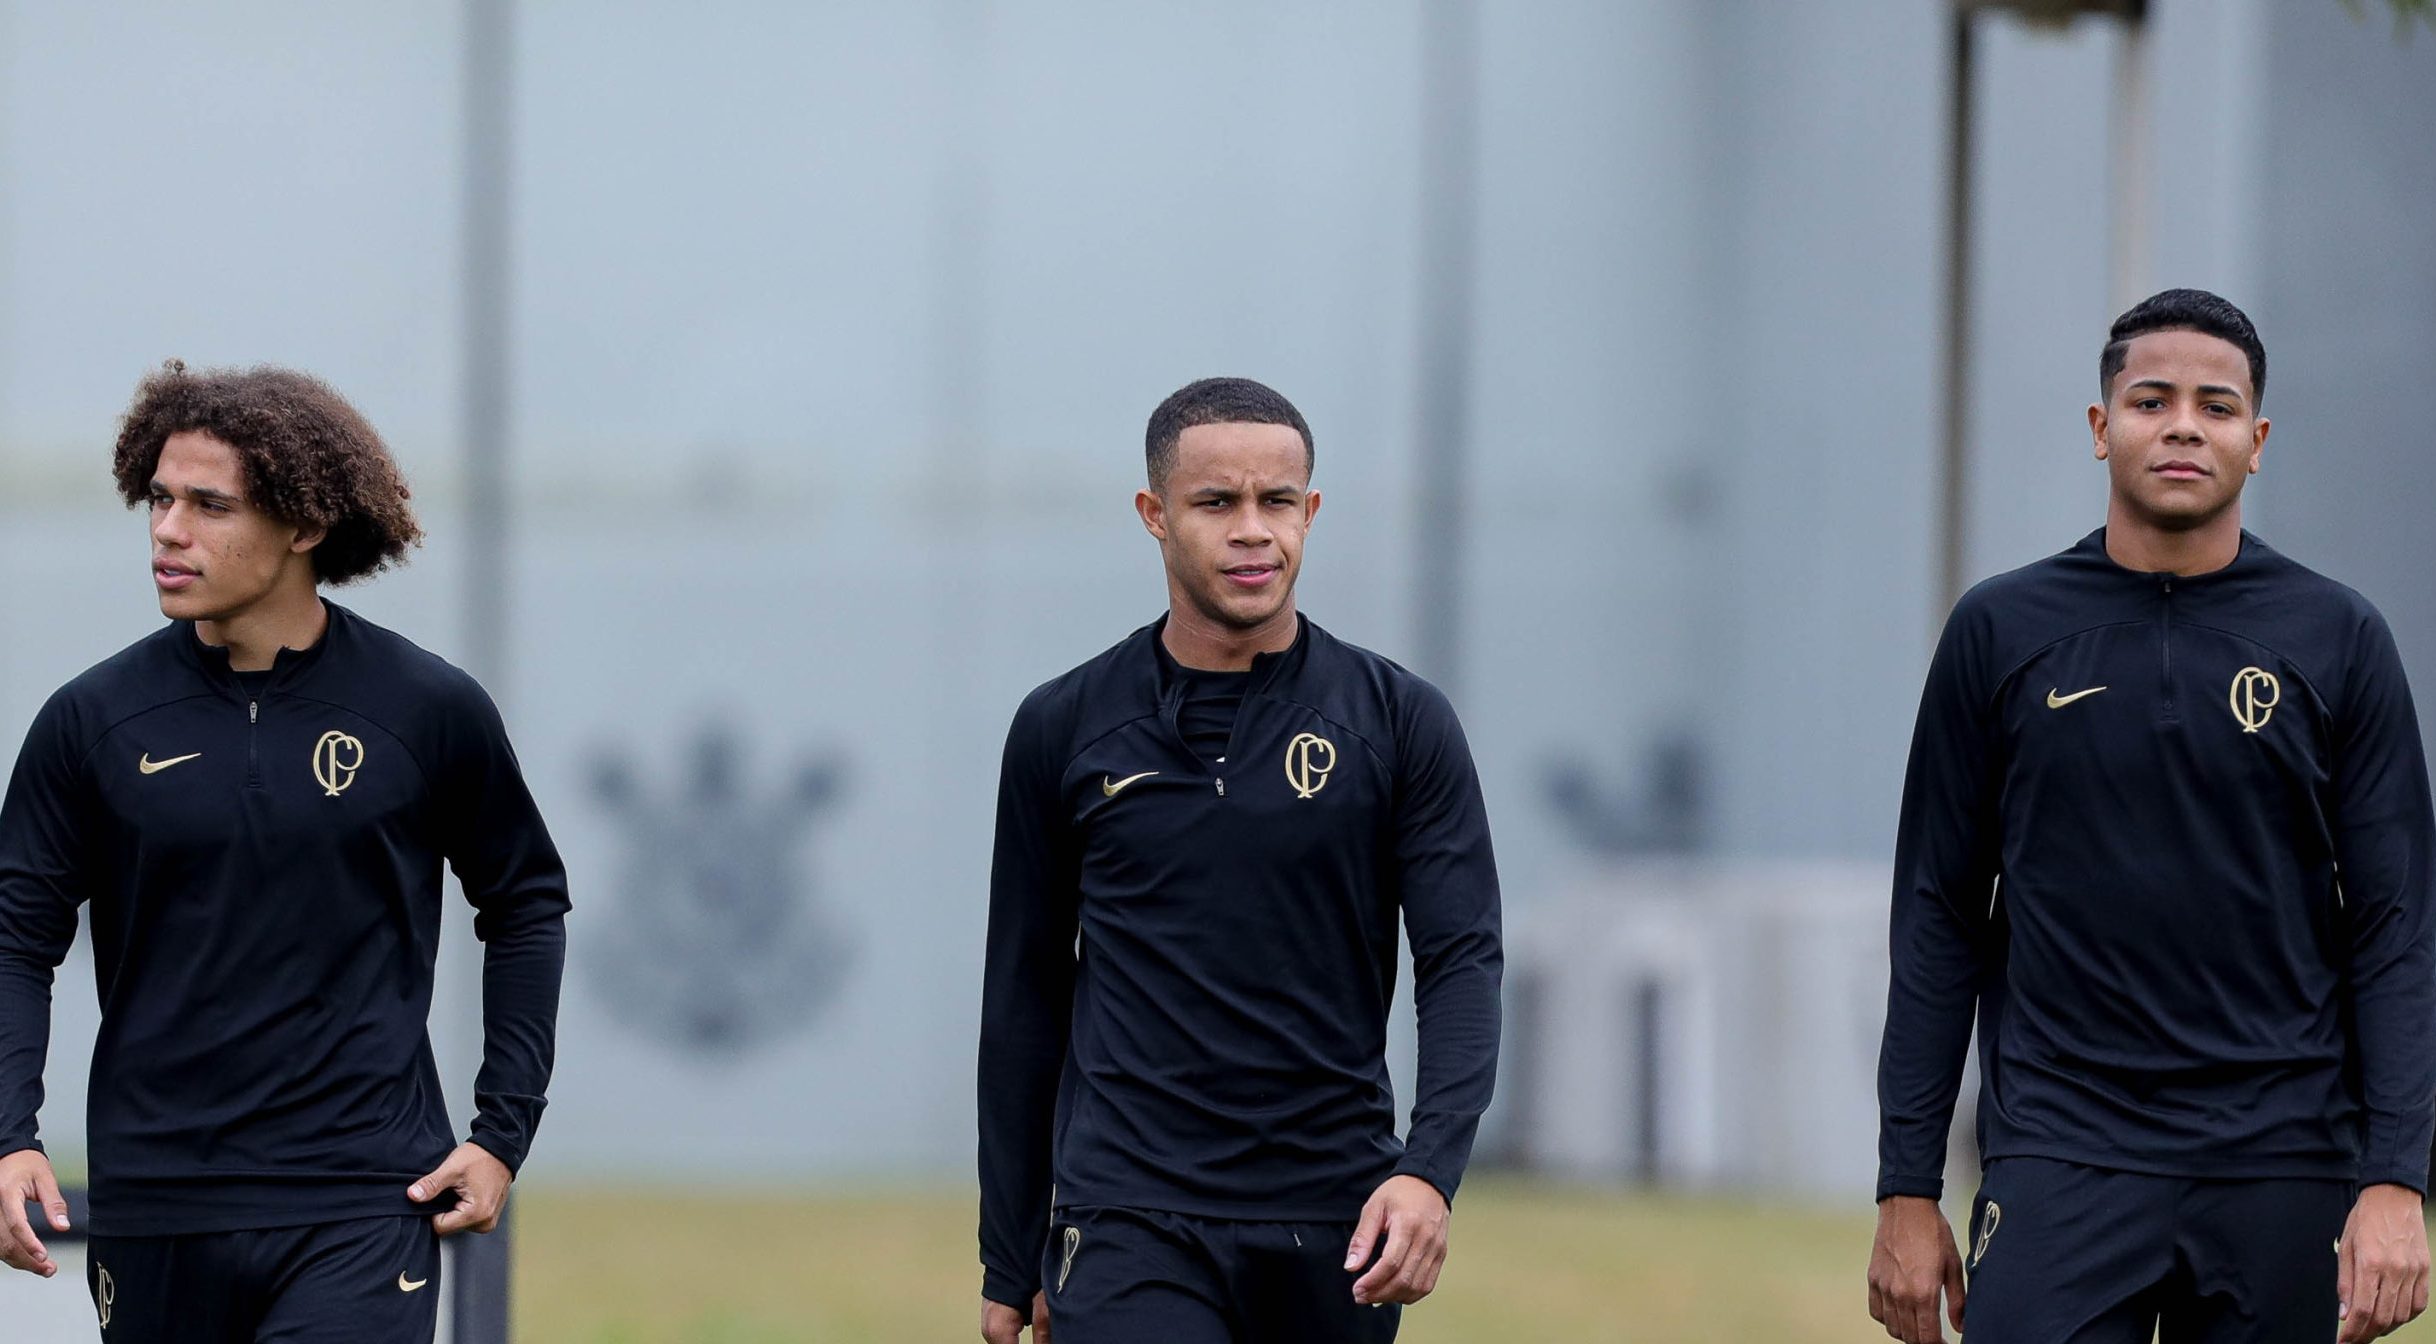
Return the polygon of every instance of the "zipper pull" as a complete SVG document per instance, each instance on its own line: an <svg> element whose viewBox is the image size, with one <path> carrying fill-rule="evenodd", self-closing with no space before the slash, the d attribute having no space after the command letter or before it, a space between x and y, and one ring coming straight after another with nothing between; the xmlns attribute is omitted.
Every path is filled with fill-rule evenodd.
<svg viewBox="0 0 2436 1344"><path fill-rule="evenodd" d="M1214 779L1217 795L1224 798L1226 792L1223 777L1218 777Z"/></svg>
<svg viewBox="0 0 2436 1344"><path fill-rule="evenodd" d="M248 706L249 724L258 723L258 702L249 700Z"/></svg>

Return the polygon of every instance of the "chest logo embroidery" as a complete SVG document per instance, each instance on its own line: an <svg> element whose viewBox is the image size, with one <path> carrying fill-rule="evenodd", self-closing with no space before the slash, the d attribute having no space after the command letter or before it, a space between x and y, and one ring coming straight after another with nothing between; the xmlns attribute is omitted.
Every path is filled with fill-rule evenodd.
<svg viewBox="0 0 2436 1344"><path fill-rule="evenodd" d="M2049 709L2059 709L2074 702L2107 690L2108 686L2098 686L2066 695L2059 695L2053 687L2048 693L2045 702Z"/></svg>
<svg viewBox="0 0 2436 1344"><path fill-rule="evenodd" d="M325 790L325 796L338 797L352 784L364 761L365 749L361 740L338 730L332 730L324 733L316 744L313 755L313 767L316 779Z"/></svg>
<svg viewBox="0 0 2436 1344"><path fill-rule="evenodd" d="M2266 726L2280 698L2280 681L2275 675L2255 666L2243 668L2235 677L2228 695L2231 711L2246 733L2256 733Z"/></svg>
<svg viewBox="0 0 2436 1344"><path fill-rule="evenodd" d="M203 753L197 752L166 759L158 762L150 761L148 752L139 756L139 772L144 775L150 775L197 758Z"/></svg>
<svg viewBox="0 0 2436 1344"><path fill-rule="evenodd" d="M1143 779L1154 776L1160 772L1150 771L1136 774L1121 780L1115 780L1107 776L1103 777L1103 796L1112 799L1129 786Z"/></svg>
<svg viewBox="0 0 2436 1344"><path fill-rule="evenodd" d="M1310 799L1324 786L1336 762L1337 751L1333 743L1312 733L1304 732L1292 739L1286 753L1284 765L1287 779L1300 798Z"/></svg>

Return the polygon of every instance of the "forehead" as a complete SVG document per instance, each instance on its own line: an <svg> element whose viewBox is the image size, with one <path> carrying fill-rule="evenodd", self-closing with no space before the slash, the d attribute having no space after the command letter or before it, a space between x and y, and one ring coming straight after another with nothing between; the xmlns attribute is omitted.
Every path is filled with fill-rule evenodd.
<svg viewBox="0 0 2436 1344"><path fill-rule="evenodd" d="M2251 389L2248 357L2240 347L2220 337L2193 330L2168 330L2146 333L2132 339L2126 350L2123 372L2118 379L2118 388L2153 378L2177 385L2207 383L2228 385L2249 393Z"/></svg>
<svg viewBox="0 0 2436 1344"><path fill-rule="evenodd" d="M236 449L206 432L189 430L173 433L166 438L154 473L155 479L167 485L211 487L235 494L241 482L241 467Z"/></svg>
<svg viewBox="0 0 2436 1344"><path fill-rule="evenodd" d="M1246 482L1307 484L1308 477L1307 453L1300 434L1289 425L1230 422L1189 426L1179 434L1175 461L1170 471L1170 485L1177 488Z"/></svg>

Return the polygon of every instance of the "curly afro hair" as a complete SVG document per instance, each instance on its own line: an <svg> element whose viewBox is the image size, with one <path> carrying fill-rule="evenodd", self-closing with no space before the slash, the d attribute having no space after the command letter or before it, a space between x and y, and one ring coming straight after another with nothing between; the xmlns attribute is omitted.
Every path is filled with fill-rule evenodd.
<svg viewBox="0 0 2436 1344"><path fill-rule="evenodd" d="M327 384L309 375L278 367L193 371L174 359L140 382L113 450L113 474L118 492L131 508L146 504L166 439L177 432L200 431L231 446L238 456L249 502L286 525L325 530L325 538L311 553L317 580L337 586L365 578L401 561L424 537L410 505L411 493L385 443L359 412Z"/></svg>

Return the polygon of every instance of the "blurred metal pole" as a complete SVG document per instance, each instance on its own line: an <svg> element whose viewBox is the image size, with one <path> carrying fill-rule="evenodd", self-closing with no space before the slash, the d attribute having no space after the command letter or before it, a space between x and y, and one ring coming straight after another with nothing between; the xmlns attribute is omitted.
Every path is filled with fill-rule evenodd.
<svg viewBox="0 0 2436 1344"><path fill-rule="evenodd" d="M470 669L498 700L508 700L509 544L509 425L513 15L512 0L466 0L464 12L462 199L463 436L466 498L465 653ZM508 1344L511 1226L505 1219L491 1235L460 1237L451 1269L452 1344ZM475 995L472 1058L480 1054L479 995Z"/></svg>
<svg viewBox="0 0 2436 1344"><path fill-rule="evenodd" d="M1463 596L1467 547L1467 444L1469 433L1479 129L1478 24L1474 0L1432 0L1423 13L1420 94L1421 159L1420 274L1416 503L1414 547L1414 665L1452 698L1460 700Z"/></svg>
<svg viewBox="0 0 2436 1344"><path fill-rule="evenodd" d="M2112 316L2126 311L2151 291L2150 225L2152 213L2151 185L2154 171L2147 32L2143 14L2136 9L2121 15L2121 31L2115 62L2114 113L2110 139L2110 169L2113 215L2110 242Z"/></svg>
<svg viewBox="0 0 2436 1344"><path fill-rule="evenodd" d="M1938 596L1935 618L1940 626L1966 586L1968 506L1969 502L1968 443L1970 349L1975 65L1974 37L1975 11L1969 4L1955 4L1949 11L1949 118L1946 151L1946 240L1943 328L1942 476L1937 506Z"/></svg>
<svg viewBox="0 0 2436 1344"><path fill-rule="evenodd" d="M513 36L512 0L466 0L463 83L463 421L467 548L465 652L473 673L499 698L506 699L509 511L508 504L510 193L511 189Z"/></svg>

